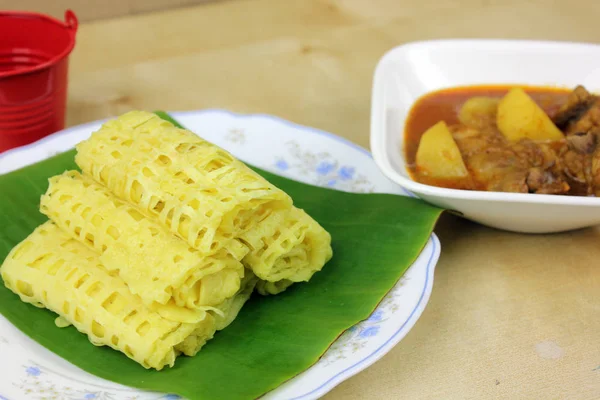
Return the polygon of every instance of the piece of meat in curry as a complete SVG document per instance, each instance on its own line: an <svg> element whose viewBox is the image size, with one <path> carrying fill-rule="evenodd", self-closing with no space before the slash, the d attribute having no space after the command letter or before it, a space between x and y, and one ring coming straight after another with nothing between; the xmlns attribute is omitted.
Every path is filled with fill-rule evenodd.
<svg viewBox="0 0 600 400"><path fill-rule="evenodd" d="M508 87L474 88L460 88L460 95L453 95L449 91L433 93L416 104L409 117L405 141L406 157L409 162L409 170L416 181L432 185L459 189L525 193L600 196L600 98L590 93L581 85L570 92L549 88L527 88L521 93ZM434 167L441 162L448 149L438 149L437 160L435 151L422 151L423 167L418 163L421 135L438 121L445 121L449 134L458 148L467 172L459 176L441 172L436 174L427 169L427 161ZM544 113L531 119L530 113Z"/></svg>

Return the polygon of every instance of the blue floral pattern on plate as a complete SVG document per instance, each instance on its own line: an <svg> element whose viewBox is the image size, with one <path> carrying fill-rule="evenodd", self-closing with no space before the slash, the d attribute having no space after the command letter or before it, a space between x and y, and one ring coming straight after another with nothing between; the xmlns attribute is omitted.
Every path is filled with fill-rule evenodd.
<svg viewBox="0 0 600 400"><path fill-rule="evenodd" d="M357 172L357 167L352 165L343 165L328 152L315 152L309 149L304 148L296 141L291 140L286 143L287 151L285 155L275 157L273 165L277 171L282 175L292 177L299 175L308 177L311 183L318 186L334 188L340 190L356 192L374 192L374 186L365 175Z"/></svg>
<svg viewBox="0 0 600 400"><path fill-rule="evenodd" d="M330 348L322 358L322 362L329 365L346 359L365 347L371 338L379 334L381 329L381 324L385 323L399 308L397 304L398 291L396 290L389 293L380 304L376 310L372 313L368 319L354 326L346 331ZM406 283L407 279L405 276L397 285L396 289L402 286Z"/></svg>

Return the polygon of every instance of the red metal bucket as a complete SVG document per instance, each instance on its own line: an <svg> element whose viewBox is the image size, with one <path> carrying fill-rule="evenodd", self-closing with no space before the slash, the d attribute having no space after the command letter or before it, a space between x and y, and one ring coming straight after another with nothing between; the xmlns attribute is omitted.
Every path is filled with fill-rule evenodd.
<svg viewBox="0 0 600 400"><path fill-rule="evenodd" d="M67 95L68 57L74 46L78 22L74 13L68 9L65 14L65 22L41 14L25 12L0 11L0 153L14 147L30 143L64 128Z"/></svg>

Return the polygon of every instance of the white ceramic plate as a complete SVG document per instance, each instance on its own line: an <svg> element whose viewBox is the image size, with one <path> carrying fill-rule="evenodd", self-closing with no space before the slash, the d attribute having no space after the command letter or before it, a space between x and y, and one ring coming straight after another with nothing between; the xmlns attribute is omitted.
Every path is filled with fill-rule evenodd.
<svg viewBox="0 0 600 400"><path fill-rule="evenodd" d="M332 134L293 124L271 116L259 115L242 116L222 111L210 111L173 113L174 117L185 126L208 140L228 150L241 159L262 168L296 180L346 191L365 192L381 192L403 194L403 190L383 176L366 150ZM339 338L317 364L298 376L266 395L264 399L314 399L323 395L341 382L377 361L407 334L422 313L431 293L434 269L440 250L439 240L433 234L420 256L369 319L355 326ZM144 392L100 379L83 371L55 355L21 333L0 315L0 400L42 399L47 398L94 400L137 400L178 399L175 395ZM0 155L0 174L25 166L71 148L98 128L102 122L95 122L65 130L26 147L15 149Z"/></svg>
<svg viewBox="0 0 600 400"><path fill-rule="evenodd" d="M408 113L415 100L429 92L449 87L482 84L521 84L572 87L582 83L590 91L600 90L600 49L599 45L551 42L490 40L445 40L411 43L393 49L382 57L375 72L372 97L371 132L371 148L375 160L385 175L425 200L444 208L457 211L469 219L492 227L521 232L540 233L564 231L600 224L600 198L456 190L435 187L415 182L408 176L405 165L403 143L403 128Z"/></svg>

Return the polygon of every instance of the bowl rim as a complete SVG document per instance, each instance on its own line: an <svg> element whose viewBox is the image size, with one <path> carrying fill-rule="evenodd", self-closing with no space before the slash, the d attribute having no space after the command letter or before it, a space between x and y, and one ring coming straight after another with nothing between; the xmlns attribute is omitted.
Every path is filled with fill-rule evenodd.
<svg viewBox="0 0 600 400"><path fill-rule="evenodd" d="M385 82L382 74L383 69L396 54L415 48L446 48L479 45L493 46L495 49L515 47L528 48L553 48L590 50L600 52L600 44L582 42L509 39L458 39L439 39L409 42L395 47L387 51L380 59L377 64L374 72L371 98L370 147L375 161L386 177L415 194L461 200L474 200L496 202L547 204L561 205L600 206L600 198L584 196L563 196L559 195L501 192L493 192L442 188L417 182L400 174L392 165L386 151L386 140L388 136L385 126L385 118L382 114L385 110L382 103L382 92Z"/></svg>
<svg viewBox="0 0 600 400"><path fill-rule="evenodd" d="M21 69L0 72L0 79L11 78L17 76L27 75L41 71L52 67L60 62L71 54L76 44L76 35L79 23L75 13L71 9L67 9L64 14L65 20L64 22L50 15L35 12L23 11L0 10L0 18L15 18L41 20L58 26L66 31L69 37L69 42L62 51L54 55L49 59L41 63Z"/></svg>

